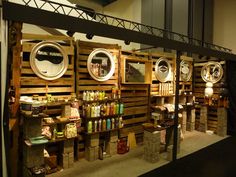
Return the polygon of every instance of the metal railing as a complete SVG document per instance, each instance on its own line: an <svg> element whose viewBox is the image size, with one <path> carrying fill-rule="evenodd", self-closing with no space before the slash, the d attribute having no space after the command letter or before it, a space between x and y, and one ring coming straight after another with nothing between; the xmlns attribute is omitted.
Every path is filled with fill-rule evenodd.
<svg viewBox="0 0 236 177"><path fill-rule="evenodd" d="M194 46L205 47L205 48L219 51L227 53L232 53L232 50L221 46L205 42L197 39L191 38L185 35L166 30L139 23L119 18L103 14L88 10L89 9L78 8L75 6L71 6L47 0L21 0L25 6L29 6L35 8L43 10L51 11L52 12L75 17L82 19L104 24L114 26L125 29L139 32L163 38L181 42Z"/></svg>

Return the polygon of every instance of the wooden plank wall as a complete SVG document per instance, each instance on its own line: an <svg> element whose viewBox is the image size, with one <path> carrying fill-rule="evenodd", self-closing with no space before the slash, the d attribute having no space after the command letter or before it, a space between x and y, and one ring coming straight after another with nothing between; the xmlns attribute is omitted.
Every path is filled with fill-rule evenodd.
<svg viewBox="0 0 236 177"><path fill-rule="evenodd" d="M199 105L203 104L204 104L204 91L206 87L206 83L201 77L201 70L203 66L207 63L207 61L204 61L200 62L195 62L194 67L194 93L196 97L196 102L199 102ZM218 125L217 120L217 106L209 106L208 109L208 119L207 123L208 125L208 129L213 131L216 132L217 126ZM213 97L218 97L220 93L220 90L222 86L220 83L226 81L226 66L224 61L222 61L220 62L224 70L224 74L222 78L218 83L214 84L213 85L214 94ZM198 106L196 109L196 129L198 129L199 122L200 118L200 106Z"/></svg>
<svg viewBox="0 0 236 177"><path fill-rule="evenodd" d="M135 132L137 141L142 141L143 135L143 130L142 123L147 121L149 116L149 90L150 85L148 84L127 84L121 83L120 85L122 102L123 100L124 104L124 114L123 118L124 128L120 130L120 137L127 137L128 133L131 132ZM123 62L126 57L130 60L141 59L149 59L149 57L148 53L142 53L134 52L122 51L121 60L121 66L125 65L124 64ZM123 77L123 72L121 77Z"/></svg>
<svg viewBox="0 0 236 177"><path fill-rule="evenodd" d="M119 85L119 69L118 71L119 64L120 52L120 48L121 47L116 44L108 44L89 42L81 41L77 41L76 44L77 48L76 69L76 93L80 100L82 100L83 91L105 91L106 94L111 94L112 88ZM109 80L101 82L95 80L90 76L88 71L87 68L87 62L89 54L96 48L104 48L111 52L114 57L115 61L115 72L111 78ZM85 147L84 142L84 136L79 136L79 145L78 143L79 158L85 157L84 156ZM82 126L84 127L85 126L82 121ZM83 109L81 105L80 110ZM79 104L82 105L82 103Z"/></svg>
<svg viewBox="0 0 236 177"><path fill-rule="evenodd" d="M61 99L62 100L66 98L70 98L71 93L75 92L75 86L74 88L75 83L74 64L74 45L73 43L74 39L70 37L64 36L39 35L33 34L23 34L22 39L22 56L20 64L21 71L20 84L20 89L19 91L21 96L31 96L35 94L39 95L41 97L45 97L47 93L51 94L55 98ZM53 41L59 43L68 55L69 63L68 68L65 74L61 78L54 80L50 81L39 78L32 70L30 64L30 53L33 47L39 42L44 41L48 41ZM61 114L61 106L55 106L48 109L47 114Z"/></svg>

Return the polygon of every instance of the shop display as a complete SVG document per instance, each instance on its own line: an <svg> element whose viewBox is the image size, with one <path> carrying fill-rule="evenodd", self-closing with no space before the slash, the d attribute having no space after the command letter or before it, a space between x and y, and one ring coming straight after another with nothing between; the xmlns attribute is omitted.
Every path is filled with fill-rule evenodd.
<svg viewBox="0 0 236 177"><path fill-rule="evenodd" d="M111 78L114 73L115 69L115 63L114 58L111 53L107 50L102 48L98 48L98 49L93 50L90 54L87 61L87 68L91 77L96 80L99 81L105 81Z"/></svg>
<svg viewBox="0 0 236 177"><path fill-rule="evenodd" d="M171 66L168 59L162 57L160 58L156 61L155 68L155 75L158 81L159 80L161 82L165 82L170 80L172 72L171 74Z"/></svg>
<svg viewBox="0 0 236 177"><path fill-rule="evenodd" d="M67 71L68 63L68 57L61 45L55 42L48 41L44 41L35 45L32 50L30 54L30 65L35 74L39 77L46 80L54 80L59 78Z"/></svg>

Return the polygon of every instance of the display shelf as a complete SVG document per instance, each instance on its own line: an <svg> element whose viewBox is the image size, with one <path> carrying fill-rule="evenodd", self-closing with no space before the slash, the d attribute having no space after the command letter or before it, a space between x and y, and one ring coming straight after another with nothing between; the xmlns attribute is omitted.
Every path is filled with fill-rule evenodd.
<svg viewBox="0 0 236 177"><path fill-rule="evenodd" d="M48 115L44 113L40 113L37 115L32 115L32 111L27 111L21 110L21 114L26 118L45 118L50 117Z"/></svg>
<svg viewBox="0 0 236 177"><path fill-rule="evenodd" d="M93 132L91 133L85 132L86 135L90 135L102 133L113 131L119 130L123 128L114 128L116 129L112 129L101 131Z"/></svg>
<svg viewBox="0 0 236 177"><path fill-rule="evenodd" d="M76 120L71 120L61 121L57 119L55 120L53 120L55 121L51 123L47 123L43 122L42 125L43 126L50 126L59 124L63 124L75 122L79 120L80 119Z"/></svg>
<svg viewBox="0 0 236 177"><path fill-rule="evenodd" d="M48 143L55 143L68 140L73 139L78 137L76 136L77 137L68 138L64 137L60 138L56 138L55 140L49 140Z"/></svg>
<svg viewBox="0 0 236 177"><path fill-rule="evenodd" d="M104 116L94 117L90 117L82 116L80 117L88 120L99 119L105 119L109 118L118 117L122 116L124 114L116 114L112 115Z"/></svg>
<svg viewBox="0 0 236 177"><path fill-rule="evenodd" d="M170 95L151 95L151 97L172 97L176 95L172 94Z"/></svg>
<svg viewBox="0 0 236 177"><path fill-rule="evenodd" d="M43 145L48 143L50 141L46 142L37 144L33 144L29 141L31 140L26 140L24 141L26 145L30 147L35 146Z"/></svg>
<svg viewBox="0 0 236 177"><path fill-rule="evenodd" d="M100 103L113 102L121 101L121 98L116 98L118 99L111 99L97 100L90 100L92 101L80 100L84 103L87 104L96 103Z"/></svg>

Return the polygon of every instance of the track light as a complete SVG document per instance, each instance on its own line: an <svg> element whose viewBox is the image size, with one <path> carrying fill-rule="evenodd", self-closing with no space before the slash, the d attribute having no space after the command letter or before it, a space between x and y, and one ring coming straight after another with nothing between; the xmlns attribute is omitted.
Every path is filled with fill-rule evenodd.
<svg viewBox="0 0 236 177"><path fill-rule="evenodd" d="M130 41L125 40L124 42L126 45L130 45Z"/></svg>
<svg viewBox="0 0 236 177"><path fill-rule="evenodd" d="M90 40L95 36L92 34L86 34L86 38Z"/></svg>
<svg viewBox="0 0 236 177"><path fill-rule="evenodd" d="M67 31L66 34L71 37L76 33L72 31Z"/></svg>

